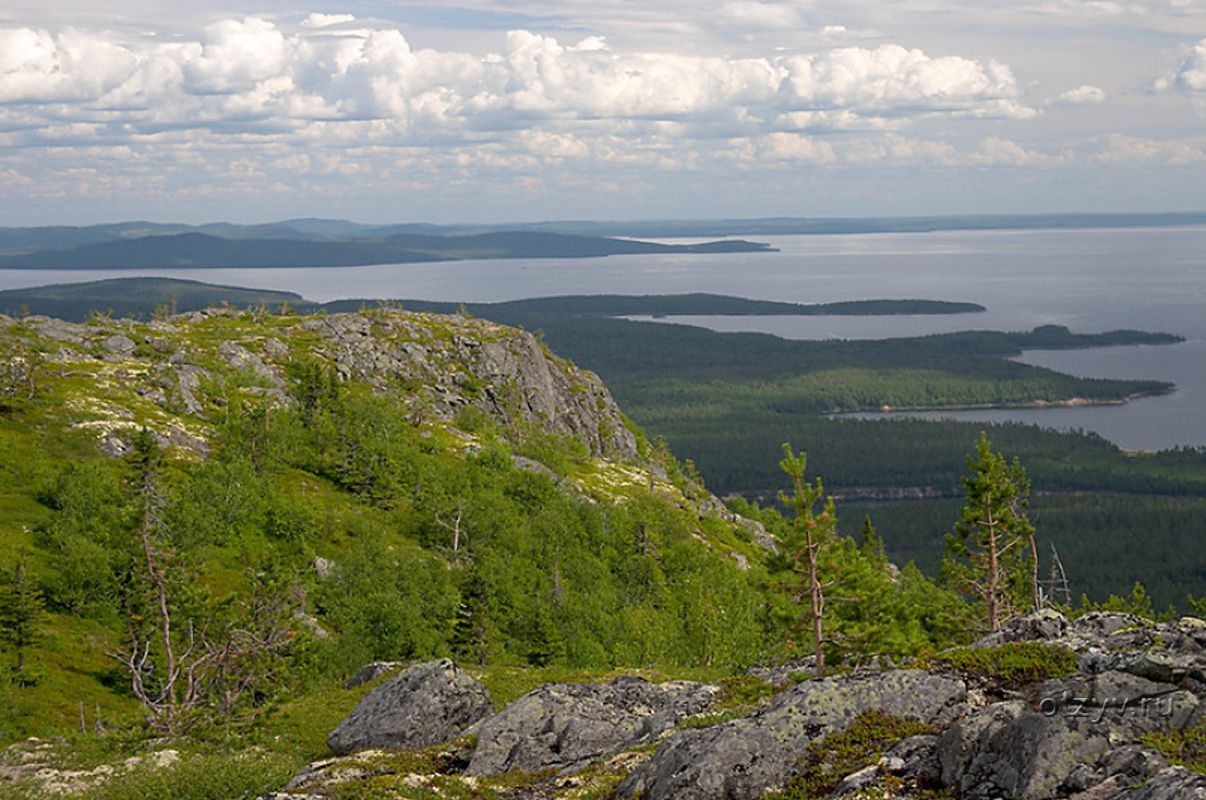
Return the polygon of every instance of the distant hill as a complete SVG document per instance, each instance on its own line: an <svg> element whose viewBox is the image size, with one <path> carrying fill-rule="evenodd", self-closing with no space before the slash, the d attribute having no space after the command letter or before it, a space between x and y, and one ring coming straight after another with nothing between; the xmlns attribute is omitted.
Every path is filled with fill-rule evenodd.
<svg viewBox="0 0 1206 800"><path fill-rule="evenodd" d="M25 313L58 317L77 322L85 320L94 310L111 314L116 317L147 318L159 307L179 313L227 304L239 307L268 306L275 309L285 304L306 311L317 305L292 292L251 289L203 283L198 281L152 277L140 278L118 278L90 282L53 285L0 292L0 313L14 315Z"/></svg>
<svg viewBox="0 0 1206 800"><path fill-rule="evenodd" d="M192 233L234 240L256 239L339 242L393 241L403 247L407 236L458 239L457 246L472 251L491 250L491 240L472 242L463 238L487 234L555 234L595 239L621 237L642 239L926 232L951 230L1054 229L1189 226L1206 224L1206 212L1164 213L965 215L902 217L832 218L775 217L744 219L666 220L560 220L497 224L461 224L443 225L427 223L365 224L339 219L302 218L259 224L219 222L197 225L135 221L84 226L0 227L0 257L26 255L48 250L68 250L93 244ZM689 245L689 252L747 251L752 243L724 241ZM525 248L555 247L549 241L540 246L532 238L519 239ZM436 244L437 252L446 253L449 241ZM575 254L556 251L556 256Z"/></svg>
<svg viewBox="0 0 1206 800"><path fill-rule="evenodd" d="M409 233L397 234L384 239L333 241L308 238L231 238L194 232L128 238L85 244L67 249L47 249L0 258L0 269L209 268L329 267L428 262L463 259L546 258L571 258L650 253L761 252L772 250L768 245L738 240L687 245L670 245L639 241L535 232L508 231L461 236L435 236Z"/></svg>

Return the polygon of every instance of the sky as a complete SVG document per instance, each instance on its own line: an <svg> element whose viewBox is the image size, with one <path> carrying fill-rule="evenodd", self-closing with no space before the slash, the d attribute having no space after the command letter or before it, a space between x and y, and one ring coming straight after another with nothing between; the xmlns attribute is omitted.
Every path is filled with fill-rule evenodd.
<svg viewBox="0 0 1206 800"><path fill-rule="evenodd" d="M1206 210L1206 0L557 0L466 0L459 4L379 0L301 4L288 0L0 0L0 226L91 223L123 220L259 222L306 215L371 222L500 222L529 220Z"/></svg>

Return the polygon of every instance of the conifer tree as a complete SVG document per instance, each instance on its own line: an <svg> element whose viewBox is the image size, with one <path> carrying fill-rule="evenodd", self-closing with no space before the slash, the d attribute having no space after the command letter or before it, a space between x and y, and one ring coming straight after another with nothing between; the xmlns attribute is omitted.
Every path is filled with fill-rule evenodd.
<svg viewBox="0 0 1206 800"><path fill-rule="evenodd" d="M533 639L527 655L527 662L533 666L542 667L557 663L565 657L565 644L561 633L547 607L542 605L536 615L533 628Z"/></svg>
<svg viewBox="0 0 1206 800"><path fill-rule="evenodd" d="M44 607L44 602L40 591L28 574L23 560L19 560L5 577L4 583L0 585L0 639L14 651L15 657L14 670L19 674L24 671L26 650L40 641L42 635L41 624Z"/></svg>
<svg viewBox="0 0 1206 800"><path fill-rule="evenodd" d="M450 644L455 656L469 660L480 666L487 666L493 630L488 614L487 589L485 582L477 568L472 567L461 590L461 596Z"/></svg>
<svg viewBox="0 0 1206 800"><path fill-rule="evenodd" d="M791 479L793 492L790 496L780 491L780 501L795 511L783 543L793 562L793 571L802 576L804 590L809 598L810 621L816 661L814 671L817 677L824 676L825 612L825 590L829 584L822 582L820 575L820 557L825 548L836 540L836 512L832 497L825 500L822 513L816 516L813 509L823 496L823 486L819 477L811 484L804 479L808 455L802 451L796 456L790 444L785 443L783 447L785 455L779 466Z"/></svg>
<svg viewBox="0 0 1206 800"><path fill-rule="evenodd" d="M859 545L862 552L872 564L879 566L886 566L888 562L885 546L883 540L876 532L869 514L864 517L864 522L860 534Z"/></svg>
<svg viewBox="0 0 1206 800"><path fill-rule="evenodd" d="M993 632L1027 602L1036 610L1039 604L1037 571L1038 567L1035 531L1026 514L1030 484L1018 460L1007 462L1004 456L993 451L986 434L982 433L974 457L968 461L971 474L963 478L966 500L953 534L948 535L943 568L943 577L962 593L983 601L986 626Z"/></svg>

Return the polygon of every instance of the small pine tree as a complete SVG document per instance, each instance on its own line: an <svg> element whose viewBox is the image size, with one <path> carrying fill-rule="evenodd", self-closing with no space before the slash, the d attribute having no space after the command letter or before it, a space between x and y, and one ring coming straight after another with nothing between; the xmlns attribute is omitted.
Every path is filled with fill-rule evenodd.
<svg viewBox="0 0 1206 800"><path fill-rule="evenodd" d="M0 588L0 639L14 651L15 657L14 671L19 674L24 671L26 650L40 641L42 636L41 624L44 611L44 601L40 591L28 574L23 560L19 560L9 572Z"/></svg>
<svg viewBox="0 0 1206 800"><path fill-rule="evenodd" d="M942 570L944 578L960 592L983 602L986 625L993 632L1020 607L1028 603L1035 609L1039 607L1038 566L1035 531L1026 514L1030 484L1016 457L1012 463L993 451L986 434L982 432L973 458L968 459L971 474L963 478L966 496L961 518L947 538Z"/></svg>
<svg viewBox="0 0 1206 800"><path fill-rule="evenodd" d="M825 668L824 649L825 590L828 586L820 579L819 564L822 551L836 540L837 523L836 511L832 497L826 499L821 515L814 514L814 507L824 494L820 477L810 484L804 480L807 458L806 453L795 454L790 444L785 443L783 447L785 455L779 466L792 479L792 496L780 491L780 501L796 513L782 543L793 562L793 571L801 575L805 592L809 598L810 620L816 662L814 672L817 677L823 676Z"/></svg>

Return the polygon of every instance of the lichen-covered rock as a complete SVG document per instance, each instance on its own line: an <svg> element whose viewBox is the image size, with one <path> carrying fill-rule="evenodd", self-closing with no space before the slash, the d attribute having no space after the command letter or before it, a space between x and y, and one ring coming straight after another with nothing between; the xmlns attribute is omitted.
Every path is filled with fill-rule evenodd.
<svg viewBox="0 0 1206 800"><path fill-rule="evenodd" d="M277 390L283 390L286 385L278 371L265 362L261 357L252 352L242 345L232 341L224 341L219 344L218 353L233 369L248 370L261 379L269 383Z"/></svg>
<svg viewBox="0 0 1206 800"><path fill-rule="evenodd" d="M374 748L394 748L417 749L430 746L452 739L492 713L493 709L487 689L448 659L413 666L370 692L328 738L328 746L337 756Z"/></svg>
<svg viewBox="0 0 1206 800"><path fill-rule="evenodd" d="M756 677L774 686L781 686L798 677L807 677L814 673L816 660L815 656L807 656L780 664L770 665L757 665L749 667L745 672L746 676Z"/></svg>
<svg viewBox="0 0 1206 800"><path fill-rule="evenodd" d="M940 735L937 746L943 783L961 800L1040 800L1084 794L1086 799L1111 796L1125 786L1153 775L1168 764L1161 755L1135 743L1146 733L1171 733L1197 724L1202 719L1201 700L1192 692L1119 672L1111 672L1097 676L1081 676L1044 685L1044 694L1057 685L1065 688L1055 694L1045 694L1036 710L1021 700L997 703L957 722Z"/></svg>
<svg viewBox="0 0 1206 800"><path fill-rule="evenodd" d="M1165 769L1143 784L1116 795L1116 800L1206 800L1206 776L1178 766Z"/></svg>
<svg viewBox="0 0 1206 800"><path fill-rule="evenodd" d="M133 340L123 334L117 334L106 338L101 341L101 346L107 351L113 354L121 356L127 356L133 354L137 346Z"/></svg>
<svg viewBox="0 0 1206 800"><path fill-rule="evenodd" d="M635 769L619 787L617 797L650 800L712 800L716 798L747 800L760 797L767 788L782 785L793 771L796 760L810 742L845 727L867 709L880 709L889 714L931 722L942 719L967 697L962 680L915 670L903 670L879 674L805 681L782 694L768 706L752 715L705 728L683 730L670 736L649 761Z"/></svg>
<svg viewBox="0 0 1206 800"><path fill-rule="evenodd" d="M708 710L717 691L717 686L683 681L655 684L634 677L620 677L604 685L582 683L548 684L511 703L503 711L483 722L478 732L478 742L467 772L472 775L486 775L516 769L527 771L578 766L597 757L650 741L684 718Z"/></svg>
<svg viewBox="0 0 1206 800"><path fill-rule="evenodd" d="M1064 615L1054 610L1044 609L1032 614L1007 621L997 630L981 638L974 643L973 647L989 647L1011 642L1028 641L1054 641L1063 637L1068 630L1070 623Z"/></svg>
<svg viewBox="0 0 1206 800"><path fill-rule="evenodd" d="M423 388L421 397L439 417L450 421L461 408L474 406L506 424L535 423L549 430L581 439L595 456L631 461L637 458L636 438L625 425L613 397L597 376L552 355L533 334L483 320L425 314L394 313L371 318L355 314L339 314L305 320L301 326L325 337L319 354L331 362L341 377L361 379L384 387L392 377Z"/></svg>
<svg viewBox="0 0 1206 800"><path fill-rule="evenodd" d="M1080 786L1067 786L1069 779L1079 768L1095 764L1109 750L1109 741L1103 732L1077 729L1063 716L1047 716L1027 710L1006 721L996 718L980 730L969 749L963 741L959 758L953 757L947 732L940 741L944 782L961 798L1006 798L1010 800L1044 800L1058 795L1061 788L1082 789L1097 782L1093 779Z"/></svg>

